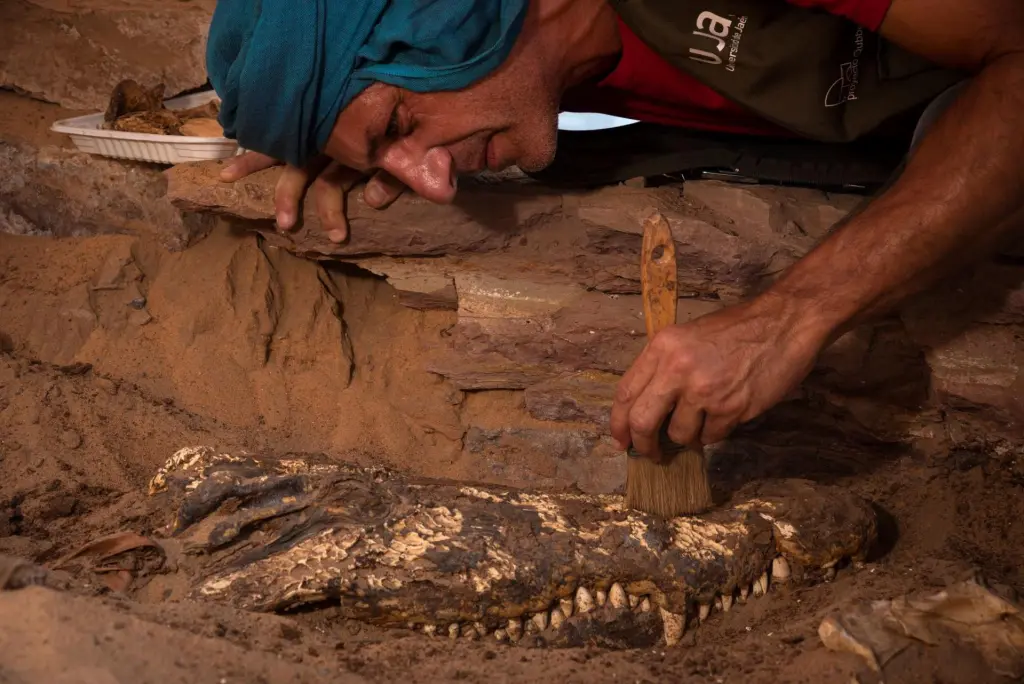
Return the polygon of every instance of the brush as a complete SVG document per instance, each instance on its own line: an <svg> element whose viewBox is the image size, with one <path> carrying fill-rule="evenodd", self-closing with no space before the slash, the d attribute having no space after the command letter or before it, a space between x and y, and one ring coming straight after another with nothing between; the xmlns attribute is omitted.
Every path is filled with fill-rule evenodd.
<svg viewBox="0 0 1024 684"><path fill-rule="evenodd" d="M643 457L630 445L627 452L626 505L632 508L665 518L702 513L712 506L712 500L703 450L697 450L673 443L668 435L669 417L662 426L659 435L659 445L662 457L658 463ZM675 323L677 308L677 274L675 246L667 220L658 212L644 221L641 261L641 277L644 312L648 342L661 330Z"/></svg>

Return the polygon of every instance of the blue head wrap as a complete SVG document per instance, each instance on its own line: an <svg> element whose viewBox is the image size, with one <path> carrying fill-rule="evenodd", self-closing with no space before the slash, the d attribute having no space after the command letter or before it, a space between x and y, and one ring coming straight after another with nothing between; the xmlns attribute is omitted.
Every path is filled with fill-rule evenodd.
<svg viewBox="0 0 1024 684"><path fill-rule="evenodd" d="M371 83L378 81L421 93L464 88L495 70L509 55L521 28L529 0L218 0L212 21L207 48L207 66L211 83L221 99L220 121L226 136L237 140L241 146L295 165L302 165L322 150L342 109Z"/></svg>

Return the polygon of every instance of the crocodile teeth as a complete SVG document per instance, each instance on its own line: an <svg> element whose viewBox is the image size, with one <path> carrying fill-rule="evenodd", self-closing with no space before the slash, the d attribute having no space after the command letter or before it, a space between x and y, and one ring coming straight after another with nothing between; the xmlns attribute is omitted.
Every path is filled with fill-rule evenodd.
<svg viewBox="0 0 1024 684"><path fill-rule="evenodd" d="M724 607L723 600L721 596L716 596L714 600L714 609L722 613Z"/></svg>
<svg viewBox="0 0 1024 684"><path fill-rule="evenodd" d="M531 618L531 622L538 632L542 632L547 628L549 617L547 611L538 613Z"/></svg>
<svg viewBox="0 0 1024 684"><path fill-rule="evenodd" d="M749 595L750 591L749 586L743 586L740 590L740 597L739 599L741 603L745 603Z"/></svg>
<svg viewBox="0 0 1024 684"><path fill-rule="evenodd" d="M610 588L609 595L609 601L612 607L617 609L626 608L629 604L628 598L623 588L620 584L616 583Z"/></svg>
<svg viewBox="0 0 1024 684"><path fill-rule="evenodd" d="M428 624L423 627L423 631L425 635L430 636L435 636L437 632L437 626L432 624Z"/></svg>
<svg viewBox="0 0 1024 684"><path fill-rule="evenodd" d="M479 622L474 622L473 627L478 637L483 638L489 635L486 627L483 623Z"/></svg>
<svg viewBox="0 0 1024 684"><path fill-rule="evenodd" d="M633 595L629 595L628 600L630 608L634 609L639 605L640 599L638 596Z"/></svg>
<svg viewBox="0 0 1024 684"><path fill-rule="evenodd" d="M557 607L552 609L549 620L552 628L556 630L565 622L566 618L560 607Z"/></svg>
<svg viewBox="0 0 1024 684"><path fill-rule="evenodd" d="M711 603L706 603L704 604L700 604L699 609L699 620L701 623L705 622L708 618L711 612Z"/></svg>
<svg viewBox="0 0 1024 684"><path fill-rule="evenodd" d="M639 607L639 612L650 612L652 608L651 600L647 597L644 597L642 601L640 602Z"/></svg>
<svg viewBox="0 0 1024 684"><path fill-rule="evenodd" d="M602 590L597 590L595 596L597 605L602 608L607 602L608 597L606 592Z"/></svg>
<svg viewBox="0 0 1024 684"><path fill-rule="evenodd" d="M449 638L454 639L460 635L461 629L459 623L451 623L448 628L448 634Z"/></svg>
<svg viewBox="0 0 1024 684"><path fill-rule="evenodd" d="M522 620L518 618L513 618L508 621L506 629L507 634L511 642L516 642L523 636L523 627Z"/></svg>
<svg viewBox="0 0 1024 684"><path fill-rule="evenodd" d="M753 583L753 592L755 597L761 597L767 594L769 583L767 572L765 572Z"/></svg>
<svg viewBox="0 0 1024 684"><path fill-rule="evenodd" d="M595 605L593 597L587 588L581 586L577 590L575 598L575 610L579 613L587 613L594 609Z"/></svg>
<svg viewBox="0 0 1024 684"><path fill-rule="evenodd" d="M722 605L721 607L723 612L728 612L732 609L734 599L732 594L722 595Z"/></svg>
<svg viewBox="0 0 1024 684"><path fill-rule="evenodd" d="M791 577L791 570L788 561L782 556L778 556L773 560L772 567L772 578L774 581L785 582Z"/></svg>
<svg viewBox="0 0 1024 684"><path fill-rule="evenodd" d="M506 629L498 629L494 631L494 636L497 641L502 642L506 641L509 637L508 633Z"/></svg>
<svg viewBox="0 0 1024 684"><path fill-rule="evenodd" d="M566 599L562 599L559 601L559 605L562 612L565 617L568 618L572 616L574 612L574 603L572 598L568 598Z"/></svg>
<svg viewBox="0 0 1024 684"><path fill-rule="evenodd" d="M836 577L837 573L835 565L824 568L824 578L826 582L832 582Z"/></svg>
<svg viewBox="0 0 1024 684"><path fill-rule="evenodd" d="M665 640L667 646L675 646L681 639L685 632L685 616L672 613L662 608L659 609L663 624L663 633Z"/></svg>

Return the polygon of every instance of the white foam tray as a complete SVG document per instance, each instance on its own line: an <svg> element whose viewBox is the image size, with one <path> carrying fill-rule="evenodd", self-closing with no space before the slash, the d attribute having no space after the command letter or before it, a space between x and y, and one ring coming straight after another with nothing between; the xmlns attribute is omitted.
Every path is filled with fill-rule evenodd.
<svg viewBox="0 0 1024 684"><path fill-rule="evenodd" d="M242 152L236 141L222 137L175 136L114 131L102 129L104 114L98 113L56 121L51 127L52 131L70 136L77 148L84 152L108 157L173 165L193 161L230 158ZM165 100L165 107L173 110L184 109L199 106L217 98L214 90Z"/></svg>

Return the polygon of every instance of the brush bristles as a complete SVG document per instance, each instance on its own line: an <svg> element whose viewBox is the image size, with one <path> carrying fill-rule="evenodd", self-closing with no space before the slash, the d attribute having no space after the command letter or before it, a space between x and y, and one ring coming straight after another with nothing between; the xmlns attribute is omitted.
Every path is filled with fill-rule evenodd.
<svg viewBox="0 0 1024 684"><path fill-rule="evenodd" d="M646 513L666 518L702 513L712 507L712 497L703 453L691 450L683 450L676 454L665 464L655 463L646 458L628 458L626 501L627 506Z"/></svg>

